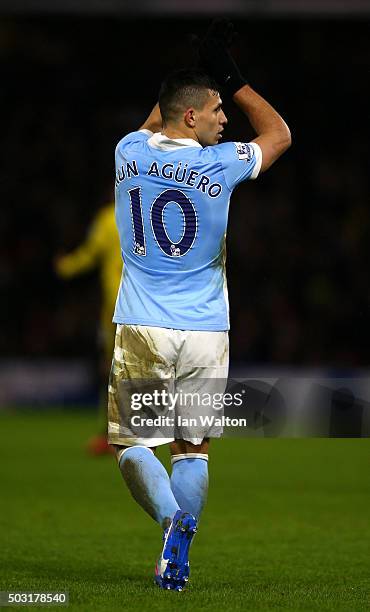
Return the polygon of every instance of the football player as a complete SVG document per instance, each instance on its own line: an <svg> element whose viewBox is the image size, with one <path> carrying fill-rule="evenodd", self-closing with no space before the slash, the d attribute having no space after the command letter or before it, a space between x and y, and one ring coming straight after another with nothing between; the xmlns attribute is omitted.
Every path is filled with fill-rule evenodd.
<svg viewBox="0 0 370 612"><path fill-rule="evenodd" d="M180 70L168 76L162 84L157 105L139 130L124 137L116 147L116 216L124 261L124 271L113 320L117 325L115 348L109 385L108 427L109 441L115 446L119 468L133 497L163 528L163 549L156 567L155 580L162 589L183 590L189 576L188 552L206 498L208 485L208 454L210 438L220 436L223 428L203 423L189 423L188 415L199 416L199 408L178 402L171 413L163 391L176 398L185 387L198 395L209 389L224 389L228 371L228 337L229 321L225 266L225 240L230 196L237 185L266 171L291 145L291 136L287 125L274 108L248 85L231 56L227 39L230 25L210 29L200 47L199 54L204 70ZM227 120L222 105L224 96L231 96L257 135L251 142L223 142ZM155 454L156 445L170 444L172 459L171 478ZM165 427L147 428L148 412L154 419L172 414ZM144 419L133 416L131 401L135 394L135 400L142 398Z"/></svg>
<svg viewBox="0 0 370 612"><path fill-rule="evenodd" d="M102 377L105 380L110 367L114 345L115 327L112 322L112 317L122 272L122 260L119 239L115 219L115 209L114 202L109 202L98 210L92 222L89 232L85 241L73 251L65 255L57 257L55 261L55 269L60 278L69 279L99 267L102 295L100 319L99 339L103 348L103 356L101 365ZM102 432L90 439L87 447L89 452L94 455L102 455L113 451L107 440L106 411L104 406L104 412L99 418L102 422Z"/></svg>

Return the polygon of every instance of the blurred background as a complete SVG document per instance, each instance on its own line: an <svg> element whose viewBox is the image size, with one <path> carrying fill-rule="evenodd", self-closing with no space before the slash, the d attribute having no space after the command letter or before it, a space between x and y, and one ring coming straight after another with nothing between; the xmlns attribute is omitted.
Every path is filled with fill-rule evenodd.
<svg viewBox="0 0 370 612"><path fill-rule="evenodd" d="M231 202L227 252L231 321L231 362L233 366L319 368L336 373L368 366L369 254L370 227L368 166L369 40L370 2L352 0L240 2L136 2L134 7L118 0L62 2L3 0L0 5L1 124L0 175L1 220L0 227L0 404L98 403L102 347L99 331L102 297L98 267L66 281L56 273L55 258L76 248L87 238L97 210L112 200L114 173L114 147L122 136L140 126L156 101L160 82L169 70L192 64L191 35L203 33L212 14L231 16L240 35L233 51L251 85L278 109L292 130L293 146L265 175L236 189ZM246 141L254 136L245 119L228 99L224 105L229 122L225 139Z"/></svg>
<svg viewBox="0 0 370 612"><path fill-rule="evenodd" d="M155 104L161 79L171 69L192 64L191 36L202 33L213 16L231 16L240 34L233 51L252 86L277 108L292 130L293 146L265 175L236 189L231 202L227 251L231 322L231 372L250 372L247 398L248 440L235 438L212 441L210 497L192 555L193 584L182 609L227 610L369 610L369 453L367 440L313 439L320 436L340 438L370 436L369 319L369 255L370 233L368 152L370 0L134 0L0 0L0 482L0 590L44 592L70 590L71 605L80 610L174 610L174 606L151 589L152 563L158 554L160 535L151 519L137 509L109 456L96 461L85 453L87 439L103 433L109 344L105 311L108 303L104 281L105 246L115 240L101 238L111 222L104 212L112 200L115 146L124 134L139 127ZM236 107L226 99L227 140L246 141L254 136ZM309 417L305 424L309 439L251 439L293 435L301 426L299 411ZM169 458L161 446L159 456L169 470ZM73 253L75 258L61 260L61 255ZM232 517L232 529L224 529Z"/></svg>

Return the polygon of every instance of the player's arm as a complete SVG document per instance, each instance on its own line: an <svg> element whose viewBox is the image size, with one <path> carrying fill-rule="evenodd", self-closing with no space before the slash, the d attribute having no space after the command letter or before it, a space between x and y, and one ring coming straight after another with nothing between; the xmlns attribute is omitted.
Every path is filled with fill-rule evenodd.
<svg viewBox="0 0 370 612"><path fill-rule="evenodd" d="M213 76L222 87L224 92L231 97L247 117L258 137L254 140L260 147L262 152L262 160L261 171L268 169L289 147L291 143L291 137L289 129L285 122L272 106L250 87L241 73L229 50L233 37L233 24L226 19L218 19L213 21L199 47L199 57L202 67Z"/></svg>
<svg viewBox="0 0 370 612"><path fill-rule="evenodd" d="M142 130L146 129L154 133L161 131L162 127L162 119L161 114L159 108L159 104L157 103L144 123L138 130Z"/></svg>
<svg viewBox="0 0 370 612"><path fill-rule="evenodd" d="M96 262L96 258L89 248L84 244L74 251L66 255L57 256L54 263L55 265L55 269L58 275L63 278L71 278L87 271L93 268Z"/></svg>
<svg viewBox="0 0 370 612"><path fill-rule="evenodd" d="M261 172L266 170L288 149L291 144L291 138L290 131L286 123L273 107L261 96L257 93L248 85L245 85L233 95L233 100L241 110L247 117L257 136L253 141L259 145L262 151L262 159Z"/></svg>
<svg viewBox="0 0 370 612"><path fill-rule="evenodd" d="M102 234L101 214L98 214L93 223L88 236L82 244L69 254L57 257L54 262L56 272L60 277L68 279L91 270L97 265L102 249L104 236Z"/></svg>

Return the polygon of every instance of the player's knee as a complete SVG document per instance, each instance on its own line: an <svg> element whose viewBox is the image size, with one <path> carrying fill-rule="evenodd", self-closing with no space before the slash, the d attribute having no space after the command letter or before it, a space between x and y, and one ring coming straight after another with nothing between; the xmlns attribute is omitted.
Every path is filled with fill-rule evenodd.
<svg viewBox="0 0 370 612"><path fill-rule="evenodd" d="M204 438L200 444L194 444L186 440L176 440L170 444L171 455L188 454L194 453L197 454L208 454L209 445L210 441L209 438Z"/></svg>
<svg viewBox="0 0 370 612"><path fill-rule="evenodd" d="M148 448L146 449L154 454L156 454L156 447L149 447L135 446L130 446L114 445L114 449L116 456L117 461L119 465L123 456L129 449L138 448ZM129 456L126 457L129 459Z"/></svg>
<svg viewBox="0 0 370 612"><path fill-rule="evenodd" d="M186 453L193 453L208 454L209 444L209 438L205 438L199 445L196 445L190 442L186 441L185 442Z"/></svg>

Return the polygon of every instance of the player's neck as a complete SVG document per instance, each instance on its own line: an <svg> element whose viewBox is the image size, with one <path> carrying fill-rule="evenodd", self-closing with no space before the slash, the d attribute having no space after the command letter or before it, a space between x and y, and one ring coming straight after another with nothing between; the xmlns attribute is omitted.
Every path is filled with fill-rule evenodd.
<svg viewBox="0 0 370 612"><path fill-rule="evenodd" d="M198 140L194 130L185 126L170 125L166 125L166 126L162 128L161 133L166 136L170 139L190 139L194 140L198 142Z"/></svg>

